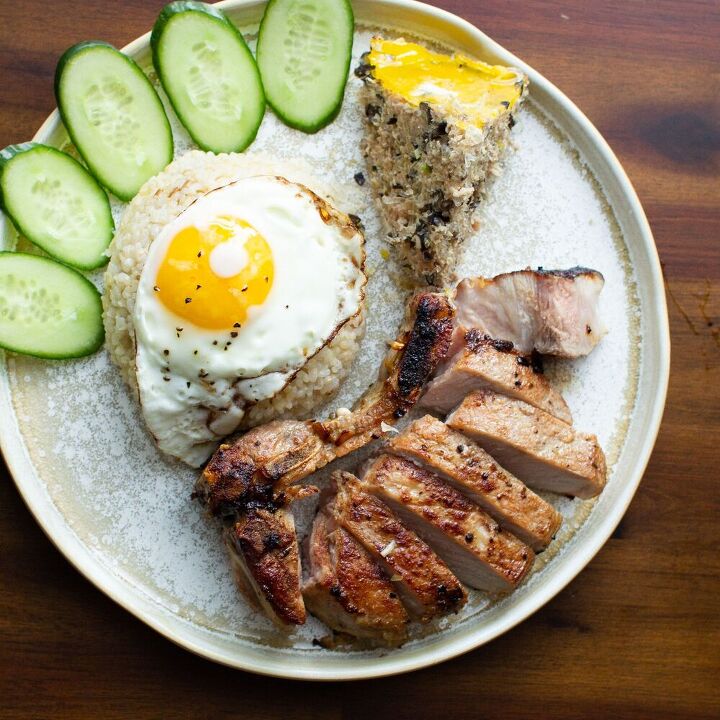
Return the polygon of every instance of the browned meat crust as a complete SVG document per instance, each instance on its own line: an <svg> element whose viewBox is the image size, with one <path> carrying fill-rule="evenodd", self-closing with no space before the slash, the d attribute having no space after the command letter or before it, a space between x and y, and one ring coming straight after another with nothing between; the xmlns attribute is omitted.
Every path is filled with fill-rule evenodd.
<svg viewBox="0 0 720 720"><path fill-rule="evenodd" d="M405 527L385 504L365 491L361 482L353 475L344 472L334 474L336 500L332 510L335 521L353 535L374 558L386 569L409 613L420 621L427 622L433 617L458 610L465 604L467 597L464 588L442 560L413 532Z"/></svg>
<svg viewBox="0 0 720 720"><path fill-rule="evenodd" d="M204 470L197 487L197 493L206 504L212 514L221 517L229 517L254 505L273 507L281 506L286 499L278 491L276 484L282 482L283 487L304 478L333 459L330 449L314 431L311 423L292 420L281 420L257 427L242 436L234 443L220 446Z"/></svg>
<svg viewBox="0 0 720 720"><path fill-rule="evenodd" d="M239 518L233 525L226 529L226 542L237 571L241 574L238 585L246 592L250 590L253 595L251 599L258 603L274 621L282 625L303 624L307 618L300 588L300 558L293 517L289 511L280 509L273 513L262 508L250 511Z"/></svg>
<svg viewBox="0 0 720 720"><path fill-rule="evenodd" d="M529 571L534 561L534 553L527 545L505 531L477 505L431 472L403 458L389 455L382 455L367 468L363 478L363 487L387 503L409 527L413 528L443 559L462 582L471 587L492 592L503 592L513 589Z"/></svg>
<svg viewBox="0 0 720 720"><path fill-rule="evenodd" d="M311 577L302 589L306 604L310 611L333 629L362 640L369 645L397 646L405 640L409 618L389 578L367 552L346 530L337 526L327 505L316 516L308 543L308 555Z"/></svg>
<svg viewBox="0 0 720 720"><path fill-rule="evenodd" d="M405 329L396 342L387 357L378 382L363 395L351 414L342 415L329 421L315 423L314 427L317 432L336 447L336 456L341 457L366 444L373 438L382 422L393 423L408 412L418 400L423 388L447 353L453 328L454 311L447 297L441 293L420 292L411 299L404 325Z"/></svg>

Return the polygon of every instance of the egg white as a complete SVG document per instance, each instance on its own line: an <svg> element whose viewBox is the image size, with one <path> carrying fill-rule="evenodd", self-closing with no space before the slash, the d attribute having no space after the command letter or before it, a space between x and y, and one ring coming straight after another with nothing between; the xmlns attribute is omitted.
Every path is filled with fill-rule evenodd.
<svg viewBox="0 0 720 720"><path fill-rule="evenodd" d="M317 199L306 188L277 177L257 176L234 181L201 197L161 231L151 245L140 279L134 311L136 347L136 372L141 403L146 424L162 450L196 467L207 459L221 438L236 430L248 404L275 396L295 374L335 333L340 326L360 310L364 297L364 241L360 232L350 232L335 220L321 217ZM229 332L198 327L168 310L154 289L159 268L175 235L186 227L206 228L219 216L238 217L253 226L266 240L273 253L274 281L263 305L250 306L246 320L225 350ZM220 274L244 265L242 243L232 239L214 251L219 256L209 266Z"/></svg>

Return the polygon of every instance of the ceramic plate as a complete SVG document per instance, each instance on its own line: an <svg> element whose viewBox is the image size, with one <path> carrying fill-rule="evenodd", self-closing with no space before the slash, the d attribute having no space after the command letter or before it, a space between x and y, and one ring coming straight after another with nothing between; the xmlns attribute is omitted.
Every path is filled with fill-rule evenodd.
<svg viewBox="0 0 720 720"><path fill-rule="evenodd" d="M560 538L540 557L529 580L500 603L474 592L463 613L425 628L401 649L389 651L326 650L312 643L328 631L315 619L288 637L248 607L234 587L217 526L189 498L196 472L161 457L145 432L136 405L104 352L80 361L56 363L9 355L0 363L0 433L3 451L21 493L45 532L80 571L118 603L175 642L213 660L251 671L294 678L345 679L387 675L426 666L483 644L527 617L562 589L598 551L625 512L645 469L663 411L669 364L669 342L664 290L655 246L641 206L621 166L597 131L573 104L548 81L465 21L435 8L403 0L357 1L354 64L378 29L523 69L530 77L530 99L519 113L504 171L493 183L482 211L481 228L469 244L459 273L489 275L526 266L565 267L581 264L601 270L606 280L600 307L610 331L589 357L576 362L552 362L547 370L566 395L578 428L597 434L607 454L610 472L606 489L595 503L551 498L566 518ZM314 136L284 128L269 112L250 151L266 151L288 160L303 159L333 186L342 209L361 216L368 232L369 326L360 356L333 406L349 406L373 378L403 311L403 293L394 264L381 249L378 220L367 189L352 180L363 167L358 147L363 125L356 95L360 80L351 76L342 112L334 123ZM237 0L221 4L252 43L265 3ZM68 138L54 112L35 136L35 140L66 148ZM147 34L124 48L152 77ZM28 247L4 221L0 247ZM192 146L171 112L178 154ZM312 506L298 507L299 531L306 529ZM123 207L114 202L116 217Z"/></svg>

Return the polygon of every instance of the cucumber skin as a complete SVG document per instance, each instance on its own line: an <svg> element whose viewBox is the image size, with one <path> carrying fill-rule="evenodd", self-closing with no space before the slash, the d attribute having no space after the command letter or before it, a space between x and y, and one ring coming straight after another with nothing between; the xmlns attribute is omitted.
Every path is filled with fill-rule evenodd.
<svg viewBox="0 0 720 720"><path fill-rule="evenodd" d="M159 50L160 39L168 23L175 15L186 12L194 12L201 13L223 24L236 34L241 44L245 49L256 70L256 78L262 97L262 112L259 116L259 120L255 129L245 144L236 148L234 152L240 152L246 149L255 140L264 116L267 99L265 94L259 69L250 49L241 33L223 11L211 5L193 0L177 0L163 7L152 29L150 41L153 64L164 90L165 84L160 67ZM176 115L183 125L194 142L203 150L215 152L213 148L199 141L184 121L170 94L166 90L166 95Z"/></svg>
<svg viewBox="0 0 720 720"><path fill-rule="evenodd" d="M108 48L119 54L128 64L137 73L146 81L156 98L164 119L170 147L170 155L167 165L172 161L174 154L174 143L171 127L161 100L152 84L140 67L133 59L121 52L111 44L101 40L90 40L77 43L66 50L58 60L54 80L54 94L56 99L58 110L68 135L85 162L88 169L101 186L105 187L119 199L128 203L134 196L119 193L101 180L93 165L78 146L73 131L66 120L60 99L60 88L63 71L68 62L77 54L96 47Z"/></svg>
<svg viewBox="0 0 720 720"><path fill-rule="evenodd" d="M82 170L90 175L89 171L80 163L69 155L51 146L35 142L28 142L8 146L0 151L0 208L11 221L20 234L24 235L28 240L41 249L56 261L80 270L89 271L105 266L109 261L109 256L103 256L96 264L86 265L72 264L65 260L54 255L52 251L34 241L18 221L14 217L6 206L4 199L1 180L4 168L14 157L33 148L39 147L62 155L78 165ZM115 226L108 199L108 211L112 230L114 235ZM100 191L107 197L106 193L96 179L91 175L92 180L96 183Z"/></svg>
<svg viewBox="0 0 720 720"><path fill-rule="evenodd" d="M150 43L153 59L153 63L157 72L156 56L161 35L167 25L169 20L177 14L189 11L204 13L206 15L231 26L241 37L242 41L246 45L244 39L235 26L223 12L214 6L194 0L177 0L164 6L159 14L151 32Z"/></svg>
<svg viewBox="0 0 720 720"><path fill-rule="evenodd" d="M296 121L289 117L281 110L277 108L270 97L266 95L267 103L284 124L308 134L314 134L332 122L337 116L341 109L350 69L354 31L354 13L349 0L340 0L344 4L350 21L349 44L350 48L345 65L345 73L346 81L341 89L334 108L329 115L322 118L317 123L307 124ZM279 0L268 0L259 28L256 54L258 54L262 40L264 26L272 6Z"/></svg>
<svg viewBox="0 0 720 720"><path fill-rule="evenodd" d="M104 327L101 319L95 338L89 344L75 353L65 354L34 352L25 352L0 344L0 348L8 351L27 356L54 360L73 359L87 356L95 353L103 346L105 337ZM102 320L102 301L100 293L92 282L79 272L69 266L43 256L11 251L0 251L0 259L7 255L29 258L62 268L66 272L75 276L91 289L97 304L98 315Z"/></svg>

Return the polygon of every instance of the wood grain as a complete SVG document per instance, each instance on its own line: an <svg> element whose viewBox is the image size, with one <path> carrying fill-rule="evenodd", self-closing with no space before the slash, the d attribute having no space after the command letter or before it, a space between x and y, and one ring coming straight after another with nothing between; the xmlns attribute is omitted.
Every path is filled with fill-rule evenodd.
<svg viewBox="0 0 720 720"><path fill-rule="evenodd" d="M410 675L369 682L318 685L261 678L213 665L169 643L94 589L59 554L35 524L2 466L0 473L0 718L281 718L454 718L716 718L720 716L720 503L718 462L720 439L720 19L718 0L621 0L558 2L531 0L439 0L435 3L468 19L554 81L583 109L615 149L644 203L663 261L669 295L673 345L671 386L663 426L644 480L621 526L587 569L563 592L525 623L491 644L448 663ZM55 63L64 48L81 39L102 38L121 46L149 29L162 3L158 0L0 1L0 146L29 139L53 107L52 80Z"/></svg>

